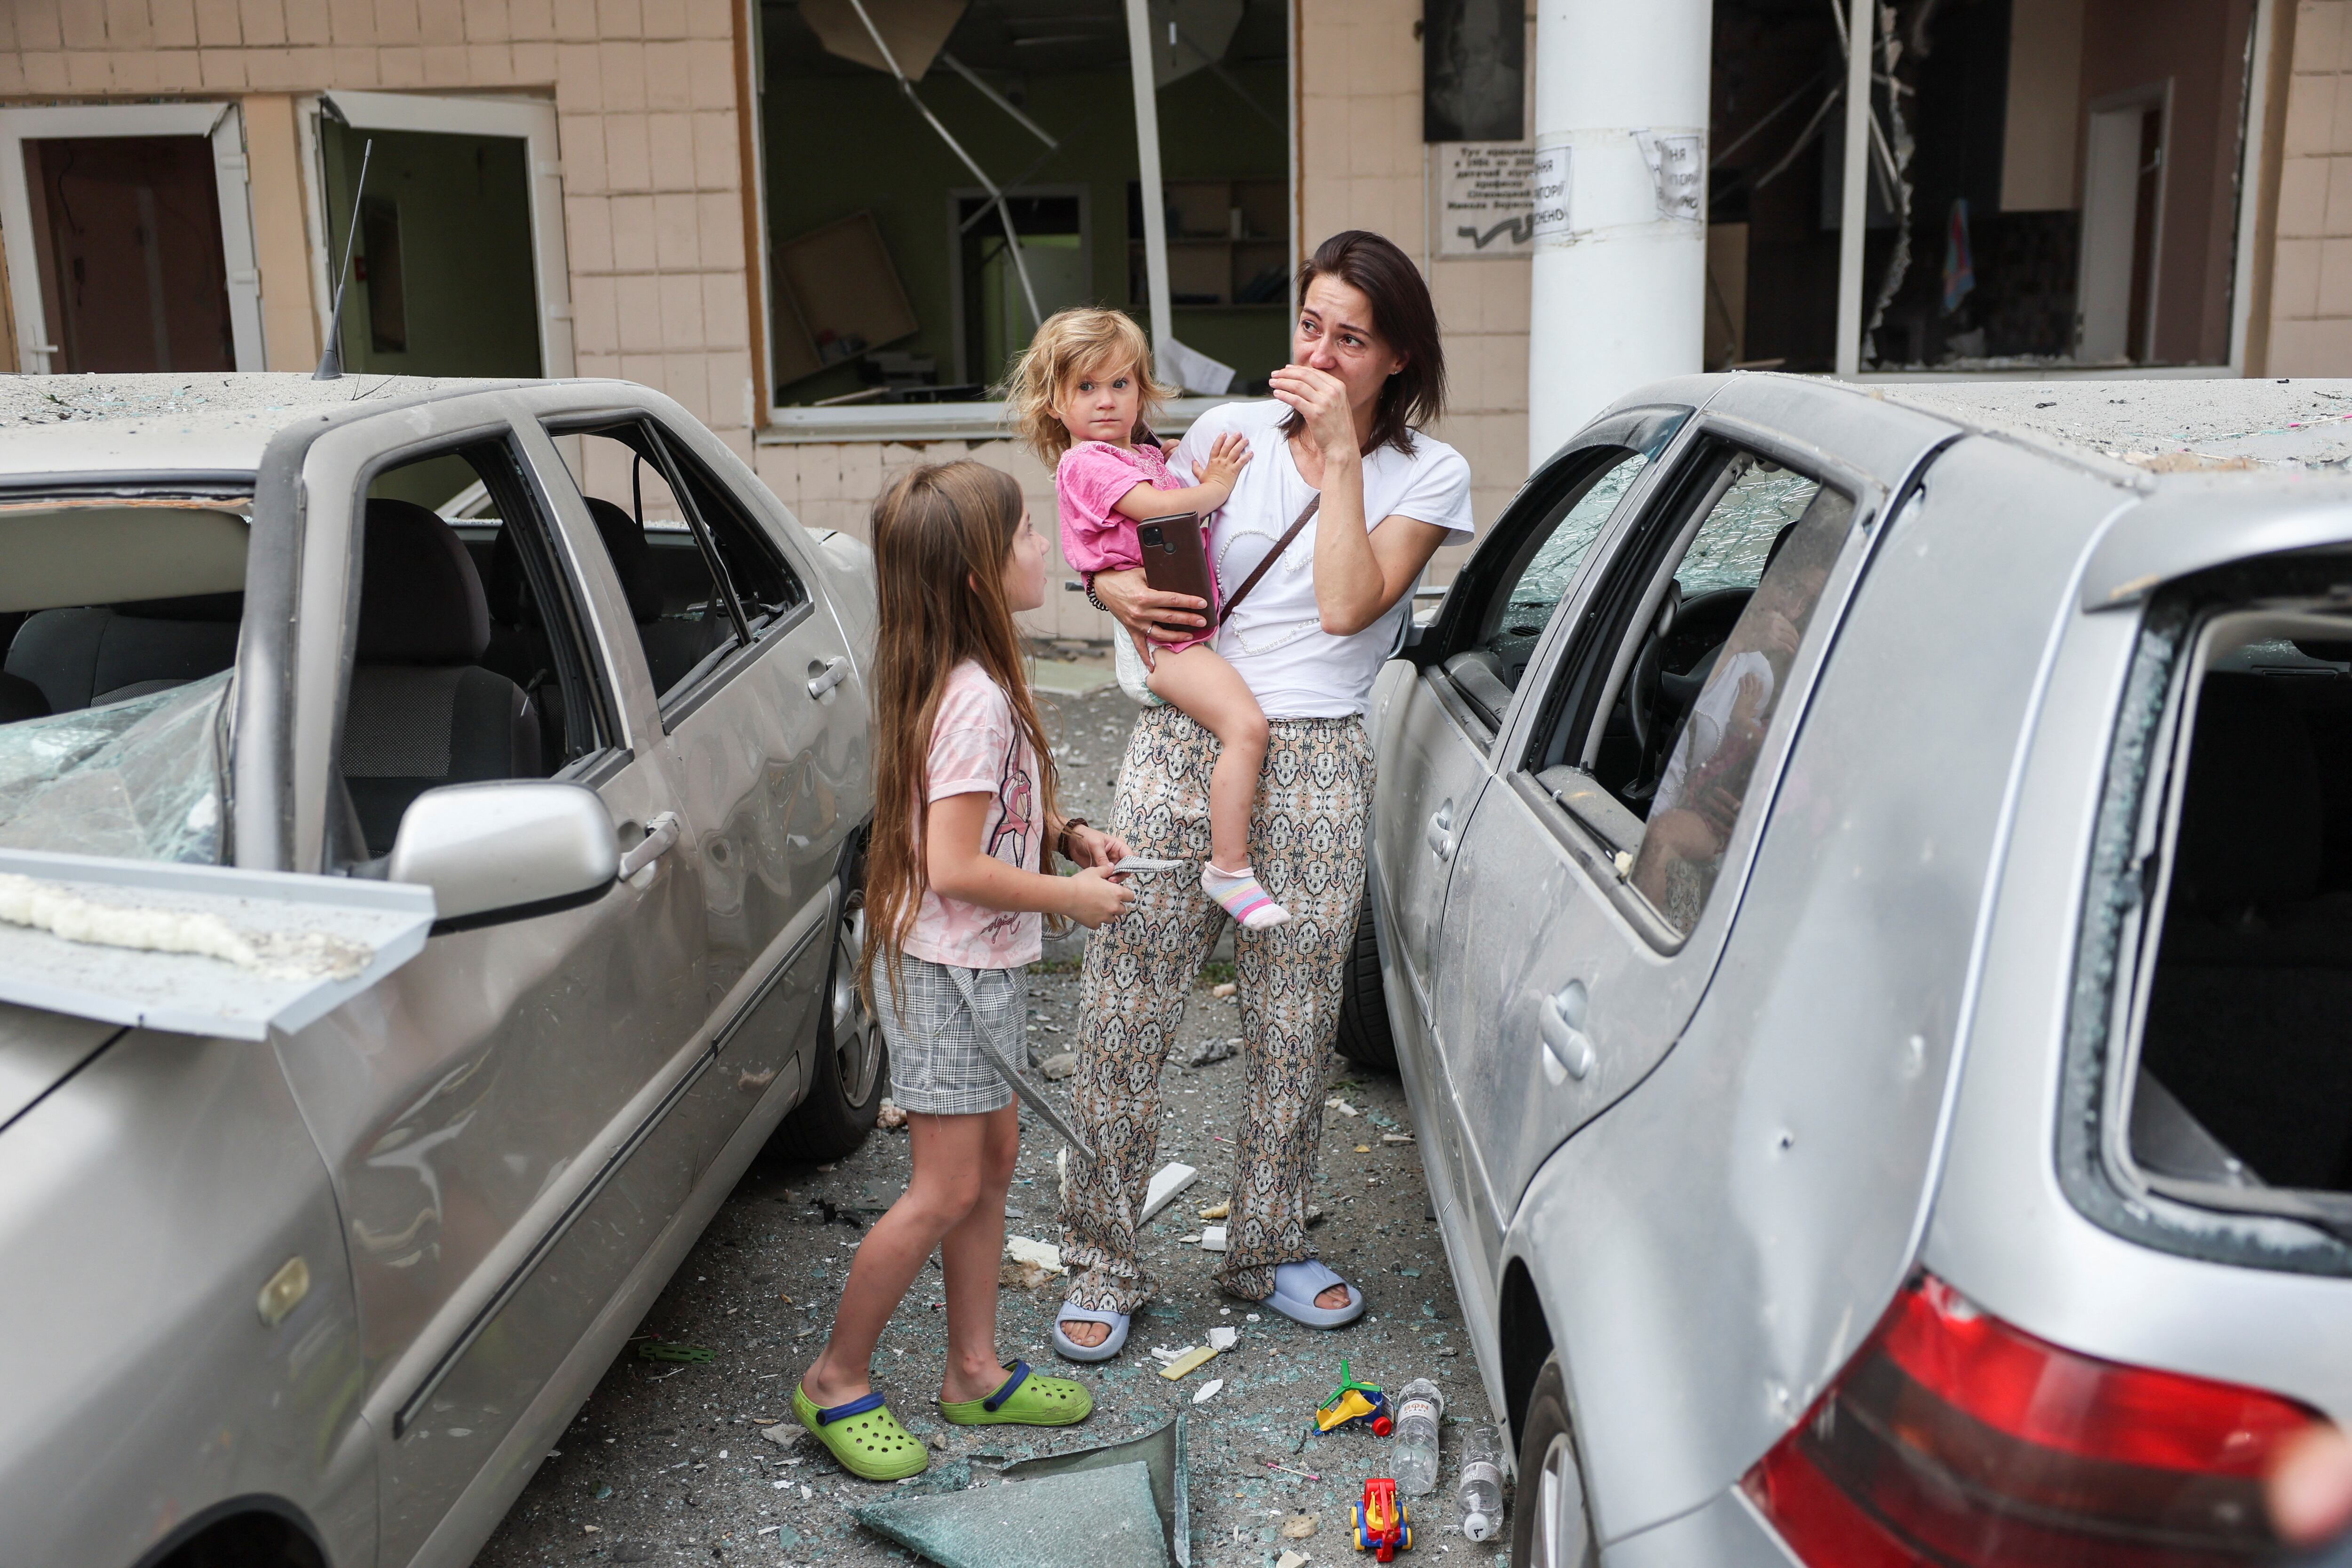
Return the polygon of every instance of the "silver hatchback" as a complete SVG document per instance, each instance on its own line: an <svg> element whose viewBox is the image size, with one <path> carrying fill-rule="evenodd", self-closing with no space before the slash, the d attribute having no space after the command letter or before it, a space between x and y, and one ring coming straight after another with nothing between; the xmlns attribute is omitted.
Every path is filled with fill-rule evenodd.
<svg viewBox="0 0 2352 1568"><path fill-rule="evenodd" d="M1481 1373L1517 1455L1517 1563L2222 1564L2268 1550L2257 1478L2283 1434L2352 1413L2352 385L2149 381L1863 389L1784 376L1673 381L1624 399L1537 471L1375 690L1376 843L1340 1049L1402 1071Z"/></svg>
<svg viewBox="0 0 2352 1568"><path fill-rule="evenodd" d="M871 800L864 661L875 612L870 558L852 540L802 530L729 448L668 398L622 382L513 383L248 375L10 379L0 393L0 1563L462 1563L484 1541L747 1164L772 1138L801 1158L845 1154L870 1128L887 1076L878 1035L856 1000L858 855ZM284 965L236 968L189 919L273 909L289 952L359 909L380 931L340 970L290 982Z"/></svg>

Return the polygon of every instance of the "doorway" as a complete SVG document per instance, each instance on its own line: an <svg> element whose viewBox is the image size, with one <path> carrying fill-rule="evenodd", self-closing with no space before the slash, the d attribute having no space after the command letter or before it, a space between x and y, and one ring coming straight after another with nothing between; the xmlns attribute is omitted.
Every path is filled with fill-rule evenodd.
<svg viewBox="0 0 2352 1568"><path fill-rule="evenodd" d="M1066 193L1035 192L1006 193L1023 263L1035 294L1036 314L1034 318L995 204L983 193L955 192L951 209L956 223L959 289L958 382L994 386L1009 370L1013 360L1028 346L1042 318L1096 301L1085 190Z"/></svg>
<svg viewBox="0 0 2352 1568"><path fill-rule="evenodd" d="M188 372L263 369L265 361L241 119L229 104L68 106L0 110L0 218L17 333L18 368L26 373Z"/></svg>
<svg viewBox="0 0 2352 1568"><path fill-rule="evenodd" d="M514 137L362 129L329 121L319 128L331 265L340 266L352 232L355 194L358 233L343 300L341 345L345 371L399 374L536 378L542 374L524 141ZM358 185L363 154L368 163L363 191Z"/></svg>
<svg viewBox="0 0 2352 1568"><path fill-rule="evenodd" d="M2085 137L2083 231L2076 359L2088 363L2146 362L2154 359L2169 92L2168 81L2099 100L2090 105Z"/></svg>

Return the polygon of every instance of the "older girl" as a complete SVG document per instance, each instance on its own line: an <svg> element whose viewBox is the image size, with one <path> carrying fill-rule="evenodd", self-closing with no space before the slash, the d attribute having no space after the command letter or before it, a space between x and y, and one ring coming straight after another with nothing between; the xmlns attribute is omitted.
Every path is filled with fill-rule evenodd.
<svg viewBox="0 0 2352 1568"><path fill-rule="evenodd" d="M999 1363L995 1334L999 1258L1019 1135L1012 1089L992 1061L1019 1061L1024 1038L1025 966L1040 957L1043 913L1095 927L1118 916L1133 896L1108 870L1127 852L1117 840L1056 816L1051 757L1023 672L1013 614L1044 604L1046 550L1010 476L972 461L916 468L888 487L873 512L880 622L874 665L876 811L868 854L869 977L890 1059L893 1098L908 1114L913 1176L907 1189L858 1247L829 1339L793 1392L793 1414L853 1475L881 1482L921 1472L929 1458L870 1386L869 1364L880 1333L934 1247L943 1260L948 1342L939 1410L952 1424L1066 1425L1088 1415L1092 1401L1081 1385ZM1084 869L1066 878L1041 872L1042 849L1050 841Z"/></svg>

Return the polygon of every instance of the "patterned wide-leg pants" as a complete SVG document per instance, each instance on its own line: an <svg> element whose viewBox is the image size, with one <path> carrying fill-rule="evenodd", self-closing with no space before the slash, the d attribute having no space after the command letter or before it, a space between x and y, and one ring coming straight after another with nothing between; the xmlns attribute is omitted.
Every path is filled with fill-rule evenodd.
<svg viewBox="0 0 2352 1568"><path fill-rule="evenodd" d="M1238 1144L1221 1286L1233 1295L1258 1301L1273 1293L1275 1266L1313 1256L1306 1233L1307 1197L1321 1123L1324 1053L1333 1035L1360 896L1374 766L1360 718L1275 720L1250 831L1251 863L1261 883L1293 916L1282 926L1236 933L1236 950L1248 1100ZM1162 1109L1159 1080L1198 972L1226 915L1199 885L1197 864L1209 855L1208 789L1220 746L1210 732L1171 706L1147 709L1135 727L1118 787L1113 828L1139 856L1185 859L1186 870L1139 877L1130 911L1093 936L1085 954L1073 1113L1098 1158L1092 1167L1073 1152L1062 1255L1072 1274L1066 1299L1089 1310L1132 1312L1153 1294L1138 1258L1132 1217L1139 1215L1155 1159Z"/></svg>

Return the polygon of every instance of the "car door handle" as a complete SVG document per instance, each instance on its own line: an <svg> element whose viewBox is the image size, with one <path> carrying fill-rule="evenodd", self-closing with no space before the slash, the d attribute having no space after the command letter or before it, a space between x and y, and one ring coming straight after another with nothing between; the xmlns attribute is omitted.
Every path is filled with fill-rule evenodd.
<svg viewBox="0 0 2352 1568"><path fill-rule="evenodd" d="M1456 848L1456 840L1451 831L1454 804L1449 799L1430 817L1425 831L1425 841L1432 853L1442 862L1450 860Z"/></svg>
<svg viewBox="0 0 2352 1568"><path fill-rule="evenodd" d="M821 698L842 682L849 673L849 662L844 656L835 656L825 661L821 672L809 680L806 685L807 694L813 698Z"/></svg>
<svg viewBox="0 0 2352 1568"><path fill-rule="evenodd" d="M1538 1007L1538 1025L1545 1074L1554 1087L1567 1079L1583 1080L1594 1065L1595 1053L1589 1036L1583 1030L1588 998L1586 988L1581 981L1572 981L1559 992L1543 998Z"/></svg>
<svg viewBox="0 0 2352 1568"><path fill-rule="evenodd" d="M617 879L626 882L649 866L677 843L680 835L679 821L675 813L666 811L656 815L646 823L645 837L619 858Z"/></svg>

